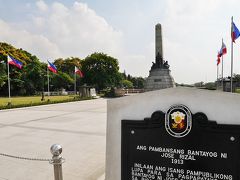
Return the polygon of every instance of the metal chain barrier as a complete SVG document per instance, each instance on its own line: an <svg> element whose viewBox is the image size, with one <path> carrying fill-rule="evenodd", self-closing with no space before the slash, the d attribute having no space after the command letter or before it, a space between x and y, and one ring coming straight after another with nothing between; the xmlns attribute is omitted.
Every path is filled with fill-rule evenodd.
<svg viewBox="0 0 240 180"><path fill-rule="evenodd" d="M53 156L52 155L52 159L40 158L33 158L17 156L7 154L3 153L0 153L0 157L1 156L12 158L24 160L37 161L47 161L51 164L53 165L54 169L54 176L55 180L63 180L62 169L62 163L66 162L65 161L65 159L60 156L62 152L62 148L61 146L57 144L53 144L50 149L51 152Z"/></svg>
<svg viewBox="0 0 240 180"><path fill-rule="evenodd" d="M17 156L12 155L1 153L0 152L0 156L3 156L12 158L25 160L36 161L46 161L51 162L52 159L37 158L32 158Z"/></svg>

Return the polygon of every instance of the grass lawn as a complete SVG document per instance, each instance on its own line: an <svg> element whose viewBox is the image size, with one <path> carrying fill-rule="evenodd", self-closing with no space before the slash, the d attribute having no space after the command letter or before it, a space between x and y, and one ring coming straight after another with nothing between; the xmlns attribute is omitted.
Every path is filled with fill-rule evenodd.
<svg viewBox="0 0 240 180"><path fill-rule="evenodd" d="M238 93L240 93L240 89L238 87L235 92Z"/></svg>
<svg viewBox="0 0 240 180"><path fill-rule="evenodd" d="M50 96L50 100L48 103L48 96L45 96L45 101L41 101L41 96L37 96L19 97L12 97L11 100L11 107L22 107L26 106L37 105L60 102L73 101L75 96L71 95L73 96ZM5 109L8 105L9 99L5 97L0 97L0 109Z"/></svg>

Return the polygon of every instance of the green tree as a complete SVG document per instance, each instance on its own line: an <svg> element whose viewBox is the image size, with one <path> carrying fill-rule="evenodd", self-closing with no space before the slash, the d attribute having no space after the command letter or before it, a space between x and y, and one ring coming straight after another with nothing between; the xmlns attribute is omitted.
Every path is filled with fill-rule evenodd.
<svg viewBox="0 0 240 180"><path fill-rule="evenodd" d="M101 90L107 87L116 87L121 86L121 80L129 80L122 83L127 87L143 88L144 79L140 77L133 77L130 75L126 75L126 72L122 73L119 73L119 67L118 60L106 54L102 53L93 53L87 57L83 60L77 57L72 57L64 59L60 58L55 60L54 63L56 65L58 70L58 74L50 73L50 85L51 90L59 90L63 88L70 90L73 90L74 84L74 68L75 66L82 70L85 78L77 78L77 86L78 86L84 83L94 86L99 90ZM32 95L47 89L47 64L40 61L37 57L26 51L22 49L18 49L9 44L0 42L0 95L8 95L7 60L7 55L10 55L23 63L23 67L21 70L11 65L9 70L11 82L11 95Z"/></svg>
<svg viewBox="0 0 240 180"><path fill-rule="evenodd" d="M134 88L141 89L145 88L144 87L145 81L145 79L141 77L134 77L129 74L126 76L125 70L123 74L124 79L128 80L128 81L132 82Z"/></svg>
<svg viewBox="0 0 240 180"><path fill-rule="evenodd" d="M233 80L239 82L240 82L240 74L234 74L233 76Z"/></svg>
<svg viewBox="0 0 240 180"><path fill-rule="evenodd" d="M0 93L4 95L8 95L7 70L7 55L10 55L15 58L22 62L24 66L22 70L20 70L17 68L11 65L9 67L9 74L11 82L11 95L21 95L26 93L27 91L25 87L26 83L25 82L25 78L29 71L30 70L25 67L33 60L30 58L34 57L29 53L21 49L18 49L9 44L5 43L0 43L0 57L2 61L0 76ZM35 80L35 84L39 82Z"/></svg>
<svg viewBox="0 0 240 180"><path fill-rule="evenodd" d="M69 58L64 59L60 58L55 60L54 63L56 66L58 70L58 72L62 72L63 73L57 74L61 76L56 76L58 80L61 80L61 82L55 81L55 87L60 88L60 89L63 88L69 90L74 90L74 84L75 74L74 69L75 71L75 66L81 69L82 65L82 61L80 58L76 57L71 57ZM77 86L79 86L84 83L82 81L77 75L76 84L77 82ZM60 87L61 85L61 88Z"/></svg>
<svg viewBox="0 0 240 180"><path fill-rule="evenodd" d="M94 53L89 56L85 58L85 59L82 63L82 69L84 73L84 82L97 88L97 90L101 90L107 87L111 87L120 85L120 82L122 78L122 76L119 72L119 67L118 60L106 54L102 53Z"/></svg>
<svg viewBox="0 0 240 180"><path fill-rule="evenodd" d="M123 74L122 72L123 78L123 79L127 79L126 71L124 70Z"/></svg>
<svg viewBox="0 0 240 180"><path fill-rule="evenodd" d="M5 62L4 61L0 61L0 88L5 85L5 84L7 81L6 66Z"/></svg>
<svg viewBox="0 0 240 180"><path fill-rule="evenodd" d="M133 83L131 81L127 80L122 80L121 83L122 84L124 88L133 88Z"/></svg>
<svg viewBox="0 0 240 180"><path fill-rule="evenodd" d="M131 78L133 79L131 80L133 84L134 88L141 89L145 88L144 87L145 81L145 79L141 77L133 77L135 78Z"/></svg>
<svg viewBox="0 0 240 180"><path fill-rule="evenodd" d="M194 87L203 87L204 86L204 82L200 81L202 82L198 82L194 83Z"/></svg>
<svg viewBox="0 0 240 180"><path fill-rule="evenodd" d="M23 78L24 83L24 87L26 92L25 94L30 95L36 94L37 91L41 91L43 87L44 75L45 72L46 74L46 69L43 63L42 63L38 60L36 56L32 56L30 61L25 65L22 71L23 75L22 80Z"/></svg>
<svg viewBox="0 0 240 180"><path fill-rule="evenodd" d="M216 83L214 82L207 82L209 83L205 83L205 88L211 90L216 90Z"/></svg>
<svg viewBox="0 0 240 180"><path fill-rule="evenodd" d="M54 61L54 65L56 65L56 66L58 70L59 71L63 71L61 72L67 73L72 75L74 74L74 70L75 66L81 69L81 64L82 60L79 58L75 57L72 57L64 59L61 58L57 59Z"/></svg>
<svg viewBox="0 0 240 180"><path fill-rule="evenodd" d="M74 80L71 78L69 74L59 71L57 72L59 73L55 74L51 73L51 80L50 84L53 86L52 90L61 90L62 88L67 89L68 87L68 85L72 84L72 85L74 84Z"/></svg>

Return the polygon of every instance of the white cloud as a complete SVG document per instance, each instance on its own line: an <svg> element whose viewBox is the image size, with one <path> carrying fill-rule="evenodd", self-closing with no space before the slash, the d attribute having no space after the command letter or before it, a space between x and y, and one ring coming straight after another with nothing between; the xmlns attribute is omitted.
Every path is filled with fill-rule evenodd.
<svg viewBox="0 0 240 180"><path fill-rule="evenodd" d="M54 2L53 4L49 5L49 11L45 14L41 14L32 18L32 22L29 22L34 26L27 26L29 31L34 33L35 28L35 33L44 34L47 39L57 45L63 57L74 56L78 56L82 58L94 52L98 51L105 52L118 57L120 56L122 49L122 32L115 30L109 25L105 19L96 14L96 12L88 7L86 3L75 2L71 7L67 7L62 4L58 2Z"/></svg>
<svg viewBox="0 0 240 180"><path fill-rule="evenodd" d="M122 33L116 30L110 25L109 25L105 19L98 15L84 3L76 2L69 8L58 2L55 2L47 6L43 0L35 2L39 11L30 15L31 19L28 23L21 27L21 22L16 22L12 24L0 21L0 28L4 31L1 31L0 38L1 41L5 41L15 46L23 48L35 54L43 60L50 58L55 59L54 58L76 56L82 58L94 52L104 52L118 58L122 55ZM46 13L42 13L42 11L47 11Z"/></svg>
<svg viewBox="0 0 240 180"><path fill-rule="evenodd" d="M17 29L13 26L7 23L2 20L0 20L0 27L1 31L0 36L0 40L11 44L17 47L18 48L22 48L36 55L43 60L45 60L48 58L59 57L61 54L56 44L55 44L42 35L36 35L29 32L25 30L21 30Z"/></svg>
<svg viewBox="0 0 240 180"><path fill-rule="evenodd" d="M48 6L47 5L43 0L40 0L36 2L36 5L39 10L43 12L46 12L48 10Z"/></svg>
<svg viewBox="0 0 240 180"><path fill-rule="evenodd" d="M29 9L31 8L31 4L30 3L26 3L28 4L25 4L25 7Z"/></svg>
<svg viewBox="0 0 240 180"><path fill-rule="evenodd" d="M33 22L33 23L36 27L37 28L43 28L45 24L45 19L41 17L34 17L32 18Z"/></svg>
<svg viewBox="0 0 240 180"><path fill-rule="evenodd" d="M163 22L164 42L165 56L170 62L172 73L175 78L176 82L180 83L182 82L193 83L199 81L205 81L207 75L209 81L214 81L216 77L216 66L215 62L217 49L219 48L221 44L217 42L218 38L217 33L218 33L217 28L219 21L213 21L213 17L215 17L219 8L222 4L223 1L213 0L208 0L207 2L202 0L195 0L194 2L190 0L184 0L180 3L176 3L176 0L168 0L166 4L166 8L165 17ZM221 31L219 28L219 35Z"/></svg>

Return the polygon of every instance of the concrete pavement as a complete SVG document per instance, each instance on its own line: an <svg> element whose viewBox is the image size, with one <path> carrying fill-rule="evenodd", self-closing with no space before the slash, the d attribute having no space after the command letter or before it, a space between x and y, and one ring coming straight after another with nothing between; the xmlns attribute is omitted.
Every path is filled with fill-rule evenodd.
<svg viewBox="0 0 240 180"><path fill-rule="evenodd" d="M62 145L63 149L62 156L67 160L63 165L63 179L70 180L91 180L104 179L105 164L106 124L106 99L98 99L94 100L66 103L49 105L0 111L0 153L6 153L12 155L39 158L52 158L49 149L52 144L58 143ZM53 180L53 166L46 162L30 161L22 160L0 156L0 180Z"/></svg>

